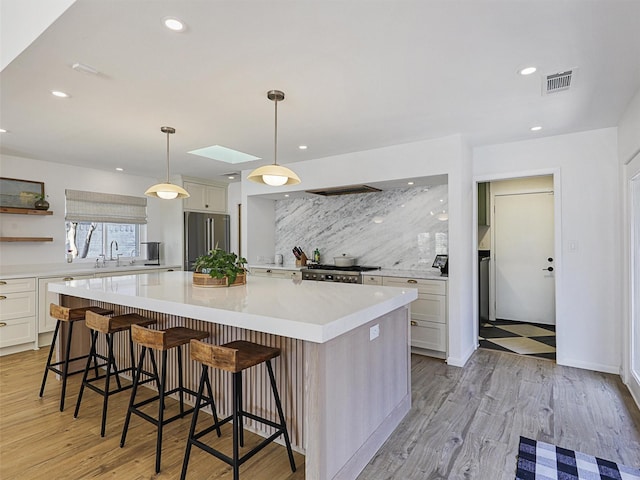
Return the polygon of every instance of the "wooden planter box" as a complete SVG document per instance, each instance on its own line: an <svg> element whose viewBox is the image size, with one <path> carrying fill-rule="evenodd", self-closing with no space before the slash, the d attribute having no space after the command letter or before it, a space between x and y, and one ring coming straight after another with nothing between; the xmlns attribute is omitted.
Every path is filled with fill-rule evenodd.
<svg viewBox="0 0 640 480"><path fill-rule="evenodd" d="M225 287L229 286L228 284L228 278L226 277L221 279L213 278L207 273L201 273L195 272L193 275L193 285L199 287L206 287L210 288ZM229 285L234 286L242 285L246 284L246 273L242 274L238 274L233 284Z"/></svg>

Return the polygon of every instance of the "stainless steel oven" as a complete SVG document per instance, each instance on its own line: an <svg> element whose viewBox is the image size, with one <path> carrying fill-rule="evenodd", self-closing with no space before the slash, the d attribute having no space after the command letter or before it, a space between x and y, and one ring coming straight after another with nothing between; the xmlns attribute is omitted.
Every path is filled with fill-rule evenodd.
<svg viewBox="0 0 640 480"><path fill-rule="evenodd" d="M366 272L380 269L380 267L364 266L360 266L338 267L334 265L313 265L302 269L302 280L339 282L344 283L363 284L362 272Z"/></svg>

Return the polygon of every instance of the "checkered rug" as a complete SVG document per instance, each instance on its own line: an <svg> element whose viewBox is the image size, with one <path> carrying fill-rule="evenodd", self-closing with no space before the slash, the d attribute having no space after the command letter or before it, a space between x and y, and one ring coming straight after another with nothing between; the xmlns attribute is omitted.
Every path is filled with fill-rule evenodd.
<svg viewBox="0 0 640 480"><path fill-rule="evenodd" d="M632 468L588 455L520 436L520 441L516 480L640 480L640 469Z"/></svg>

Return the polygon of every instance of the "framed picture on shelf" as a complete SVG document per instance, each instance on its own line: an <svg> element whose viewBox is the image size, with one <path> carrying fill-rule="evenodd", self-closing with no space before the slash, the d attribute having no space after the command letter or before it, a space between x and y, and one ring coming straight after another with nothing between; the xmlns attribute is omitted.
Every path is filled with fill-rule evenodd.
<svg viewBox="0 0 640 480"><path fill-rule="evenodd" d="M27 209L33 209L36 200L44 198L44 182L40 182L2 177L0 177L0 207L22 208Z"/></svg>

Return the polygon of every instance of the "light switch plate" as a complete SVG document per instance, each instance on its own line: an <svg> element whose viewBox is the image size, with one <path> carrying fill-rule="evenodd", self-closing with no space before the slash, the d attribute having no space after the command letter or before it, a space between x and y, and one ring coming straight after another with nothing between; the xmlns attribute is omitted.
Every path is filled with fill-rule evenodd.
<svg viewBox="0 0 640 480"><path fill-rule="evenodd" d="M375 326L370 327L370 341L371 341L378 337L380 333L380 329L379 324L373 325Z"/></svg>

